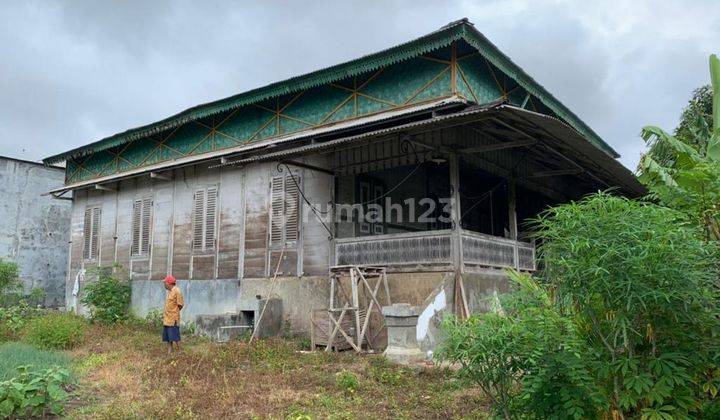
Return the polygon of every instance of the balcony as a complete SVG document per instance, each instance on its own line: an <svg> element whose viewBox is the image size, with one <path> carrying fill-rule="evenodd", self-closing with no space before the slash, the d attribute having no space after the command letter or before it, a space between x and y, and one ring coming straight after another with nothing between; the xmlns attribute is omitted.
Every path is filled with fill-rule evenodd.
<svg viewBox="0 0 720 420"><path fill-rule="evenodd" d="M524 271L535 271L535 248L533 244L479 233L462 229L458 236L453 230L445 230L379 235L338 239L335 240L335 266L357 265L362 266L385 266L390 268L453 266L458 258L465 267L496 268L513 268ZM456 257L454 242L458 242L457 250L460 258Z"/></svg>

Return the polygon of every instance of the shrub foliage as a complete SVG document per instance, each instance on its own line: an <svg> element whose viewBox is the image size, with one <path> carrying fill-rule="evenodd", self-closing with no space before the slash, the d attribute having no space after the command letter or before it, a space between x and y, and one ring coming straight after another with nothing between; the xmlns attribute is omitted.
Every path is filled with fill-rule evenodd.
<svg viewBox="0 0 720 420"><path fill-rule="evenodd" d="M77 315L56 313L43 316L32 319L25 327L25 341L40 348L49 349L70 349L81 343L84 335L85 327L85 320Z"/></svg>
<svg viewBox="0 0 720 420"><path fill-rule="evenodd" d="M91 319L96 320L103 323L110 324L125 320L130 316L129 310L131 294L131 287L129 282L124 280L118 279L113 273L113 267L103 267L96 270L97 279L88 283L85 287L83 296L80 301L90 308Z"/></svg>
<svg viewBox="0 0 720 420"><path fill-rule="evenodd" d="M687 224L682 214L664 207L615 197L602 193L578 202L555 207L542 214L535 222L542 244L538 250L545 267L537 281L518 273L511 276L520 285L519 290L502 299L502 312L481 315L466 322L449 321L445 326L450 338L441 353L447 358L462 363L461 374L477 383L491 396L495 410L507 419L524 412L540 418L577 418L594 417L603 413L612 417L680 418L698 414L704 402L715 397L717 390L718 327L717 250L714 242L706 243L701 227Z"/></svg>
<svg viewBox="0 0 720 420"><path fill-rule="evenodd" d="M9 261L5 261L0 258L0 294L5 294L9 292L14 292L20 287L20 283L18 275L18 267L16 263Z"/></svg>
<svg viewBox="0 0 720 420"><path fill-rule="evenodd" d="M63 404L69 395L64 388L70 381L70 374L67 369L54 367L38 371L32 369L32 366L20 366L18 370L18 375L10 380L0 382L0 418L15 418L44 417L48 415L59 415L63 413Z"/></svg>

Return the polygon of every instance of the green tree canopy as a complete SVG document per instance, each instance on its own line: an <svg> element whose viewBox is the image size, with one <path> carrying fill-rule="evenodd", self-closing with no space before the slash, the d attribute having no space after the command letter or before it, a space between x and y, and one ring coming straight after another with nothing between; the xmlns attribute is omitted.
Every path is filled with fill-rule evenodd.
<svg viewBox="0 0 720 420"><path fill-rule="evenodd" d="M693 103L684 110L682 123L676 131L677 135L672 135L655 126L645 126L642 131L642 136L650 147L649 152L644 155L639 164L640 180L647 185L652 197L663 204L684 212L690 219L705 227L707 239L720 240L720 60L713 54L710 58L710 66L712 93L712 111L710 117L706 114L708 101L701 92L697 102Z"/></svg>

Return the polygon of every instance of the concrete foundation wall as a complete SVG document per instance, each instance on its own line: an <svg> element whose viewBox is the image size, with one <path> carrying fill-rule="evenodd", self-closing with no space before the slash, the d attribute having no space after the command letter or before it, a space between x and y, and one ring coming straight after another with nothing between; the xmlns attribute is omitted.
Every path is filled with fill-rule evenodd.
<svg viewBox="0 0 720 420"><path fill-rule="evenodd" d="M235 280L179 280L178 285L184 296L186 305L181 314L182 323L195 322L197 315L222 315L244 311L255 311L258 307L258 295L264 298L268 297L282 299L283 322L289 324L293 332L299 334L307 334L310 327L310 312L314 309L326 308L329 300L328 278L316 277L277 278L273 292L271 289L271 279L266 278ZM134 280L132 284L131 309L137 316L144 317L152 309L162 310L166 295L162 281Z"/></svg>
<svg viewBox="0 0 720 420"><path fill-rule="evenodd" d="M237 304L239 293L238 281L218 280L179 280L177 284L185 299L185 306L181 313L181 319L183 323L194 322L197 315L221 315L238 310ZM142 280L134 280L132 286L131 310L138 316L143 317L152 309L162 310L165 302L167 292L162 281Z"/></svg>
<svg viewBox="0 0 720 420"><path fill-rule="evenodd" d="M20 277L26 293L33 288L43 288L47 295L46 304L50 306L64 306L65 280L67 268L71 202L66 200L58 200L41 194L62 186L64 181L64 169L47 167L34 163L0 157L0 257L14 261L19 265Z"/></svg>
<svg viewBox="0 0 720 420"><path fill-rule="evenodd" d="M310 326L310 314L312 310L317 309L327 308L329 303L329 280L325 277L306 276L301 278L295 277L278 278L274 291L270 293L271 280L266 278L254 279L242 279L241 284L241 291L238 304L239 310L251 310L256 304L256 294L265 298L280 298L283 303L283 320L288 323L292 331L297 334L305 335L309 334Z"/></svg>
<svg viewBox="0 0 720 420"><path fill-rule="evenodd" d="M455 286L455 274L450 272L444 274L442 279L433 290L429 293L423 303L418 305L423 309L418 319L417 339L422 351L434 351L443 338L443 333L441 329L441 322L450 314L458 313L455 303L455 293L461 293ZM471 314L475 314L494 310L498 295L509 291L510 284L509 280L502 270L488 269L463 274L463 282L468 308Z"/></svg>

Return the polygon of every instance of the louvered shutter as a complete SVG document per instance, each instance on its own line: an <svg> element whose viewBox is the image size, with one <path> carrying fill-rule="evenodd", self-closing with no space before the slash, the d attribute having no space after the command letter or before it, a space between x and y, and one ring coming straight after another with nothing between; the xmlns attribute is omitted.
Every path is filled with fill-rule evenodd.
<svg viewBox="0 0 720 420"><path fill-rule="evenodd" d="M90 239L91 237L90 246L91 246L90 257L93 260L98 258L99 252L100 226L101 216L101 210L98 206L92 209L92 221Z"/></svg>
<svg viewBox="0 0 720 420"><path fill-rule="evenodd" d="M150 250L150 238L151 220L152 202L152 198L147 197L142 200L142 214L141 218L142 224L140 239L140 253L144 255L148 255Z"/></svg>
<svg viewBox="0 0 720 420"><path fill-rule="evenodd" d="M196 192L194 196L193 228L193 250L198 251L202 251L203 247L204 229L204 211L205 191L201 190Z"/></svg>
<svg viewBox="0 0 720 420"><path fill-rule="evenodd" d="M140 236L140 251L144 254L150 254L150 229L152 226L152 200L149 196L143 199L143 206L142 223L143 221L142 233Z"/></svg>
<svg viewBox="0 0 720 420"><path fill-rule="evenodd" d="M132 230L131 256L144 256L149 254L150 242L151 216L152 200L149 196L145 198L133 201Z"/></svg>
<svg viewBox="0 0 720 420"><path fill-rule="evenodd" d="M301 186L301 180L299 176L294 176L289 175L285 177L285 227L284 231L285 235L285 244L292 247L298 239L299 235L300 211L300 192L298 187Z"/></svg>
<svg viewBox="0 0 720 420"><path fill-rule="evenodd" d="M141 253L140 247L141 237L142 205L142 200L136 200L133 202L132 223L132 232L131 251L131 255L136 256Z"/></svg>
<svg viewBox="0 0 720 420"><path fill-rule="evenodd" d="M87 208L85 212L84 218L83 237L83 259L87 260L91 259L91 238L92 216L92 208Z"/></svg>
<svg viewBox="0 0 720 420"><path fill-rule="evenodd" d="M284 177L273 177L271 180L271 201L270 224L270 246L275 247L282 246L284 238L283 239L284 215Z"/></svg>
<svg viewBox="0 0 720 420"><path fill-rule="evenodd" d="M217 200L217 188L208 188L206 192L205 221L205 233L204 250L210 250L215 248L216 226L216 216L217 210L216 206Z"/></svg>
<svg viewBox="0 0 720 420"><path fill-rule="evenodd" d="M301 178L298 176L287 175L282 177L273 177L271 180L271 201L270 224L270 247L277 248L284 246L288 247L292 247L296 246L299 236L300 222L300 194Z"/></svg>

